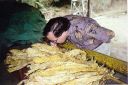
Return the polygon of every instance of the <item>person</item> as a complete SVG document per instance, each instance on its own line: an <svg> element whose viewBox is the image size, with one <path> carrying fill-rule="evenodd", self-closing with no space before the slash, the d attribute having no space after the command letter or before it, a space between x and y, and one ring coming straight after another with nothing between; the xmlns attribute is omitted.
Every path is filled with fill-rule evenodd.
<svg viewBox="0 0 128 85"><path fill-rule="evenodd" d="M94 19L87 17L80 16L76 15L67 15L63 17L56 17L49 20L49 21L46 25L44 29L43 35L44 35L47 40L50 44L50 45L54 46L58 46L57 45L59 42L60 44L65 42L66 40L72 43L73 44L74 44L79 48L93 50L95 49L104 43L109 43L111 40L115 35L113 31L109 29L106 29L106 28L99 25Z"/></svg>

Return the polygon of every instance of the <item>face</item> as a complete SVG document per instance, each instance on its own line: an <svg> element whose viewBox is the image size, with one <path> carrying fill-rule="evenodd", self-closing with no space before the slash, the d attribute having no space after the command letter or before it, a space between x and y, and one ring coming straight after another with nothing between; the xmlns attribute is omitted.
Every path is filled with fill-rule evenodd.
<svg viewBox="0 0 128 85"><path fill-rule="evenodd" d="M64 31L60 37L56 37L53 33L54 32L49 32L47 36L47 39L50 40L51 45L54 44L60 43L64 43L68 35L68 32L66 30L65 33Z"/></svg>

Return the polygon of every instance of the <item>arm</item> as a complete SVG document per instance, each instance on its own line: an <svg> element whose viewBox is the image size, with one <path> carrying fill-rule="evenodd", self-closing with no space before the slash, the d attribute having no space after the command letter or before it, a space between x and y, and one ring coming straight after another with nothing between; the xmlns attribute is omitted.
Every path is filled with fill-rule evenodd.
<svg viewBox="0 0 128 85"><path fill-rule="evenodd" d="M93 41L94 42L88 45L78 46L81 48L92 50L93 50L102 44L104 42L102 42L98 40L94 39ZM86 42L86 41L85 40L85 42Z"/></svg>

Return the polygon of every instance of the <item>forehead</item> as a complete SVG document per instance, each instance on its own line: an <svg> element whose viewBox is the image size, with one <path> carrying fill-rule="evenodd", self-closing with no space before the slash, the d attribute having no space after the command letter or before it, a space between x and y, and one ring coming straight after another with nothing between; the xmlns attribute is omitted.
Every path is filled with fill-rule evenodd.
<svg viewBox="0 0 128 85"><path fill-rule="evenodd" d="M56 39L58 37L54 37L56 36L52 33L54 32L48 32L47 37L48 39L53 40L51 39Z"/></svg>

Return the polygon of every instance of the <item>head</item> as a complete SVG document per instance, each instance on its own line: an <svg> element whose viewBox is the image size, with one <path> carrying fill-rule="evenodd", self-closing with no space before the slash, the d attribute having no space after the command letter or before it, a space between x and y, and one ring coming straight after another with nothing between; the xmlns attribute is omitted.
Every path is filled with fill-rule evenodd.
<svg viewBox="0 0 128 85"><path fill-rule="evenodd" d="M70 22L67 18L61 17L55 17L57 18L53 18L50 20L49 21L46 25L44 29L43 35L44 35L46 39L47 37L47 41L48 40L55 43L63 43L65 41L68 34L67 30L68 30L70 26Z"/></svg>

